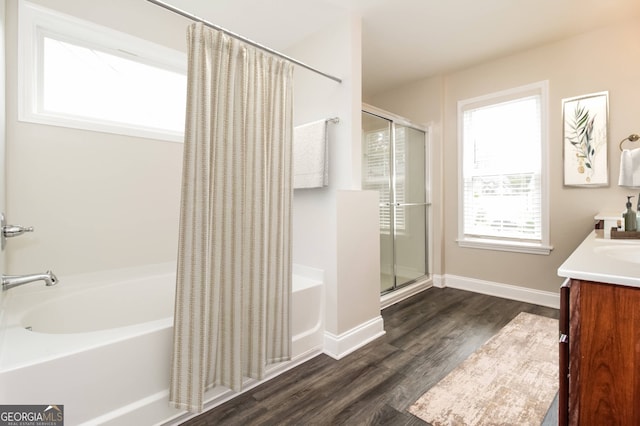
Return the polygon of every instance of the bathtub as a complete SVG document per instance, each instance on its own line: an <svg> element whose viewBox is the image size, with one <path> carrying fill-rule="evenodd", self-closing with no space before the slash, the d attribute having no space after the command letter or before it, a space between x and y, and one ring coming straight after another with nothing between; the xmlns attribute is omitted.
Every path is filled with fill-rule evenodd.
<svg viewBox="0 0 640 426"><path fill-rule="evenodd" d="M170 359L172 351L173 313L175 282L175 264L170 263L108 272L62 277L58 286L46 287L40 283L33 283L5 292L3 351L0 355L0 400L4 404L64 404L66 425L89 424L169 424L185 416L184 412L168 407ZM322 352L324 329L322 271L294 265L292 305L292 361L269 368L268 379ZM207 409L237 395L226 388L215 388L207 392ZM246 388L258 385L256 381L248 380Z"/></svg>

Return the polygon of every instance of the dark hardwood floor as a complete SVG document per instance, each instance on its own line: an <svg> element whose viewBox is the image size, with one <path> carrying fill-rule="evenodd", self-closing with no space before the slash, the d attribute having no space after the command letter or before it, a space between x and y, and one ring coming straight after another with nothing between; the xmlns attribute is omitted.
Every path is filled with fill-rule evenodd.
<svg viewBox="0 0 640 426"><path fill-rule="evenodd" d="M411 404L518 314L523 311L558 318L559 312L554 309L453 289L432 288L386 309L383 313L386 335L340 360L321 355L244 394L185 423L192 426L220 425L425 425L426 423L405 411Z"/></svg>

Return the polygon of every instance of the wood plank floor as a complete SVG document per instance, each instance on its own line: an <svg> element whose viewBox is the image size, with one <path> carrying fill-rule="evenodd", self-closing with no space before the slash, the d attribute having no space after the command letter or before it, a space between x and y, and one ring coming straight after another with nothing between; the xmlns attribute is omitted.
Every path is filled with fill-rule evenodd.
<svg viewBox="0 0 640 426"><path fill-rule="evenodd" d="M340 360L321 355L228 402L184 423L189 426L224 425L425 425L426 423L405 411L411 404L518 314L523 311L558 319L559 312L554 309L453 289L432 288L386 309L383 313L386 335Z"/></svg>

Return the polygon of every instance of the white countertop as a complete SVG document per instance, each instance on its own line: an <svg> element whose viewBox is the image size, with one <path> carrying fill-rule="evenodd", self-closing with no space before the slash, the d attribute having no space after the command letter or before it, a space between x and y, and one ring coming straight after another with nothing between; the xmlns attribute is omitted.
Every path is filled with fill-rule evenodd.
<svg viewBox="0 0 640 426"><path fill-rule="evenodd" d="M596 236L596 232L592 231L558 269L558 275L563 277L630 286L640 287L640 239L607 239Z"/></svg>

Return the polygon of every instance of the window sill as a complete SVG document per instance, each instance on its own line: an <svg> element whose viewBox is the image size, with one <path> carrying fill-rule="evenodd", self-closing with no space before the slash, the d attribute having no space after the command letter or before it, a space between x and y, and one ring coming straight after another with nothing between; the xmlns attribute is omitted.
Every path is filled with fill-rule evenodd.
<svg viewBox="0 0 640 426"><path fill-rule="evenodd" d="M540 244L508 241L499 241L487 239L475 238L468 238L464 239L458 239L457 242L460 247L502 251L541 255L549 255L553 248L553 246Z"/></svg>
<svg viewBox="0 0 640 426"><path fill-rule="evenodd" d="M163 141L184 143L184 133L173 132L166 130L147 128L141 126L127 125L123 123L116 124L87 118L85 119L52 114L27 112L19 112L18 120L22 122L47 125L98 132L151 139Z"/></svg>

